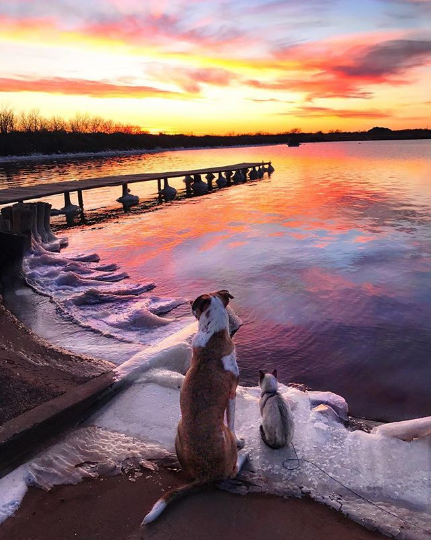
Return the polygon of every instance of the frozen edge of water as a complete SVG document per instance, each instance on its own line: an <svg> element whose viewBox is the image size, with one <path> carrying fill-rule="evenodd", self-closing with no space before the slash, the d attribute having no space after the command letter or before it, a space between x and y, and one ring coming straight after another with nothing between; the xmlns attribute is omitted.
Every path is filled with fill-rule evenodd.
<svg viewBox="0 0 431 540"><path fill-rule="evenodd" d="M50 161L60 159L81 159L90 158L123 156L134 155L144 155L175 151L200 150L222 149L235 148L251 148L265 146L273 146L284 145L284 143L262 143L264 144L215 146L189 147L178 147L170 148L158 147L154 149L141 149L119 150L108 150L97 152L86 152L50 154L43 154L37 153L23 156L19 155L5 156L0 156L0 164L5 163L13 163L33 161Z"/></svg>

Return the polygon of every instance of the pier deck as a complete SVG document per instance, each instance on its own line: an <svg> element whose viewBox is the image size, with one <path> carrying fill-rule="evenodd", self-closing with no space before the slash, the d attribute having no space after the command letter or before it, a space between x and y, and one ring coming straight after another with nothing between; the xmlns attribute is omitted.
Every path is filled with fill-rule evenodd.
<svg viewBox="0 0 431 540"><path fill-rule="evenodd" d="M135 183L182 177L182 176L224 172L229 171L233 171L252 168L270 164L270 162L250 162L209 168L137 174L112 176L85 179L81 180L46 183L36 185L17 187L13 187L0 190L0 205L33 200L55 195L100 188L104 187L124 185Z"/></svg>

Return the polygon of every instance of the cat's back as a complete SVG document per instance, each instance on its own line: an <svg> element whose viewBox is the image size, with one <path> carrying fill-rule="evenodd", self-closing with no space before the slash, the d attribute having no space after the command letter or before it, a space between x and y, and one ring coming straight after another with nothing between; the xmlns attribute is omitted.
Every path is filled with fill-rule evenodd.
<svg viewBox="0 0 431 540"><path fill-rule="evenodd" d="M280 446L288 445L292 441L294 430L294 422L290 406L283 397L278 392L264 400L261 404L262 422L262 426L271 443Z"/></svg>

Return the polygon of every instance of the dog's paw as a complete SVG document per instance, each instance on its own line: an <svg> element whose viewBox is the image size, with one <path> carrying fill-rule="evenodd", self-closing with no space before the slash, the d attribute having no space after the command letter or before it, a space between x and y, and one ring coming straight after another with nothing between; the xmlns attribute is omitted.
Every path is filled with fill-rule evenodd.
<svg viewBox="0 0 431 540"><path fill-rule="evenodd" d="M245 441L244 438L236 438L236 445L238 449L242 449L245 445Z"/></svg>

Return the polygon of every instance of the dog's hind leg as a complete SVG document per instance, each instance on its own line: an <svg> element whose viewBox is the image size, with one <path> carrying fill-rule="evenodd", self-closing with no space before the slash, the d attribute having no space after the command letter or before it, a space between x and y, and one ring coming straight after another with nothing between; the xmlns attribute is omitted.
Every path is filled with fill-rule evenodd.
<svg viewBox="0 0 431 540"><path fill-rule="evenodd" d="M231 475L230 478L235 478L240 472L245 462L248 458L250 454L246 451L242 450L238 452L237 459L235 466Z"/></svg>
<svg viewBox="0 0 431 540"><path fill-rule="evenodd" d="M237 465L236 463L237 469L237 474L240 472L245 462L248 458L249 457L249 453L245 451L240 451L239 453L238 451Z"/></svg>

